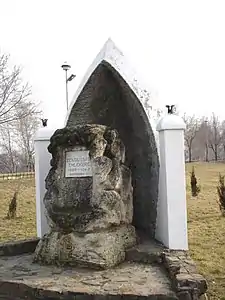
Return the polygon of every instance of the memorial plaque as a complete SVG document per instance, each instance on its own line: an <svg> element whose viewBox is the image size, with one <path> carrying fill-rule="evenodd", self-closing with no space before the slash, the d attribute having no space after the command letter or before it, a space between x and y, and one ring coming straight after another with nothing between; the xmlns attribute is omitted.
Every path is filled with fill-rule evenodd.
<svg viewBox="0 0 225 300"><path fill-rule="evenodd" d="M88 150L75 150L71 151L67 151L66 154L66 160L65 177L88 177L92 176L92 170L91 163Z"/></svg>

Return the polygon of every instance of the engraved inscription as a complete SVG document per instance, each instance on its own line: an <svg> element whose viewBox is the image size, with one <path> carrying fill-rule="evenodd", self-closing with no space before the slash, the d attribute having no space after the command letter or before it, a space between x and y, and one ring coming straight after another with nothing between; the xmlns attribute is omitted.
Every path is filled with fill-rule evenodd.
<svg viewBox="0 0 225 300"><path fill-rule="evenodd" d="M92 176L92 171L91 162L89 156L89 152L88 150L84 150L80 151L81 150L76 150L74 151L67 151L66 154L66 162L65 177L88 177Z"/></svg>

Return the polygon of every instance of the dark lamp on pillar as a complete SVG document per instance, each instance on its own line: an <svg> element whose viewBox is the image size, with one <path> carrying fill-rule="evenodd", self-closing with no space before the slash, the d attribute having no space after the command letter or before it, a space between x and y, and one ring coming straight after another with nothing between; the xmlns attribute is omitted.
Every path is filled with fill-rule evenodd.
<svg viewBox="0 0 225 300"><path fill-rule="evenodd" d="M167 111L168 109L168 114L174 114L176 110L176 109L175 105L166 105Z"/></svg>
<svg viewBox="0 0 225 300"><path fill-rule="evenodd" d="M47 127L47 123L48 119L41 119L43 127Z"/></svg>

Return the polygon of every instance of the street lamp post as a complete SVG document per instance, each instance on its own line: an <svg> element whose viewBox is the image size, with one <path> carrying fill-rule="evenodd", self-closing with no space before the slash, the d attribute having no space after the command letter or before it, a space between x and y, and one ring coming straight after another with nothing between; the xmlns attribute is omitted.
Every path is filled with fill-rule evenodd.
<svg viewBox="0 0 225 300"><path fill-rule="evenodd" d="M61 66L62 68L65 72L65 76L66 90L66 102L67 112L68 110L68 81L72 81L75 77L75 75L73 74L70 75L68 79L68 70L72 67L67 63L66 62Z"/></svg>

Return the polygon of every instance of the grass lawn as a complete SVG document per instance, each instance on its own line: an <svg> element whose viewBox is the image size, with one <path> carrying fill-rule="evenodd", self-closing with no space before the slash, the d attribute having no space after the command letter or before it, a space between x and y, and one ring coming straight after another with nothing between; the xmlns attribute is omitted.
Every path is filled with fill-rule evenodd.
<svg viewBox="0 0 225 300"><path fill-rule="evenodd" d="M198 267L199 272L205 276L209 284L209 291L210 299L225 299L225 218L221 216L217 202L217 198L218 198L216 189L218 182L218 176L219 172L223 175L225 175L225 164L219 163L195 163L195 164L186 164L187 190L188 216L189 242L189 246L192 258L194 259ZM190 185L190 172L193 165L195 166L195 173L202 190L197 198L191 198Z"/></svg>
<svg viewBox="0 0 225 300"><path fill-rule="evenodd" d="M35 193L35 189L34 178L30 179L24 179L4 180L0 181L0 241L21 239L28 238L36 236L36 220ZM10 220L6 219L7 214L8 210L8 206L13 196L14 192L18 187L19 184L19 189L17 205L17 218Z"/></svg>
<svg viewBox="0 0 225 300"><path fill-rule="evenodd" d="M225 164L203 163L197 163L193 164L187 164L186 168L187 182L188 221L189 235L189 244L191 255L198 267L199 272L205 276L209 284L209 291L210 299L225 299L225 218L221 217L217 202L217 195L216 188L218 180L218 176L219 172L225 175ZM15 180L8 180L0 181L0 241L22 239L36 236L35 211L35 192L34 179L17 179ZM18 211L16 220L9 220L5 219L7 213L8 205L14 191L17 187L20 182L20 190L18 198ZM193 165L195 166L195 170L196 176L201 187L201 192L197 198L192 198L190 191L190 172Z"/></svg>

